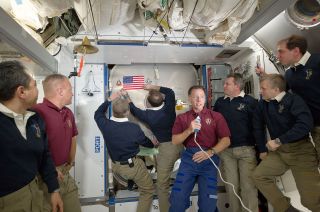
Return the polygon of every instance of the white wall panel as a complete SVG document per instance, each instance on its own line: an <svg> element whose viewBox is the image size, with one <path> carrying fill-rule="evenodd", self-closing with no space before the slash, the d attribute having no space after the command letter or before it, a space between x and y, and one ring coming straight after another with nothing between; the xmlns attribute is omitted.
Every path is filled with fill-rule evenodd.
<svg viewBox="0 0 320 212"><path fill-rule="evenodd" d="M98 197L104 195L104 140L94 120L94 112L104 100L104 64L85 64L81 77L76 78L75 85L75 113L79 134L77 138L77 148L75 172L75 179L79 188L79 193L81 198ZM96 86L100 88L100 92L93 92L93 96L89 96L87 92L83 92L84 88L90 86Z"/></svg>

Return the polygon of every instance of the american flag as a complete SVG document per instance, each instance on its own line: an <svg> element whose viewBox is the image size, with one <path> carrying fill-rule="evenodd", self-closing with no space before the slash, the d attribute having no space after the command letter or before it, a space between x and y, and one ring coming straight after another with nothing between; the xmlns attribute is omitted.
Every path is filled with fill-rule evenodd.
<svg viewBox="0 0 320 212"><path fill-rule="evenodd" d="M127 90L142 89L144 88L144 76L123 76L123 89Z"/></svg>

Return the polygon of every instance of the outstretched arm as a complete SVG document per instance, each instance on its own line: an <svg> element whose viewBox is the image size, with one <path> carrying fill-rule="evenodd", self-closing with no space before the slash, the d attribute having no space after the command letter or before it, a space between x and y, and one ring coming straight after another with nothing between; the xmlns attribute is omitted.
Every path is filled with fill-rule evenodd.
<svg viewBox="0 0 320 212"><path fill-rule="evenodd" d="M256 74L261 77L262 76L267 73L265 72L264 68L260 67L256 67L255 70Z"/></svg>
<svg viewBox="0 0 320 212"><path fill-rule="evenodd" d="M95 111L94 118L99 128L101 127L99 126L103 126L105 125L107 121L106 116L105 114L109 107L111 103L111 101L115 100L115 99L120 97L120 93L118 92L116 93L112 93L110 97L108 97L108 99L98 107L99 108Z"/></svg>
<svg viewBox="0 0 320 212"><path fill-rule="evenodd" d="M132 101L127 91L123 89L120 90L120 95L125 99L129 102L127 103L131 103Z"/></svg>
<svg viewBox="0 0 320 212"><path fill-rule="evenodd" d="M159 91L160 90L160 86L148 84L145 84L144 86L144 90L148 90L148 91L152 90L156 90Z"/></svg>

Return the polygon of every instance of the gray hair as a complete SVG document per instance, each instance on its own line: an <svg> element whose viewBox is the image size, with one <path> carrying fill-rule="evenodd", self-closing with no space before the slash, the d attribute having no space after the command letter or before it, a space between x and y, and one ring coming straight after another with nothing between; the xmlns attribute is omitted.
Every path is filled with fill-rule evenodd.
<svg viewBox="0 0 320 212"><path fill-rule="evenodd" d="M228 75L227 78L232 78L234 79L234 83L239 86L240 90L240 91L244 89L244 83L242 75L238 73L232 73Z"/></svg>

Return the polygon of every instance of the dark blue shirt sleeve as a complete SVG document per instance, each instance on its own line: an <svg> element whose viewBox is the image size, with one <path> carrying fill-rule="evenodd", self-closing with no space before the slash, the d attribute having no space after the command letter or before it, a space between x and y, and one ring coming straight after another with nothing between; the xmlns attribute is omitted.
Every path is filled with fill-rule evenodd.
<svg viewBox="0 0 320 212"><path fill-rule="evenodd" d="M106 100L105 102L101 104L97 110L95 111L94 118L100 130L100 126L104 126L105 125L107 121L106 116L105 114L108 109L109 105L110 107L110 102Z"/></svg>
<svg viewBox="0 0 320 212"><path fill-rule="evenodd" d="M160 92L164 94L165 94L165 104L164 106L165 110L170 112L175 113L175 95L173 90L169 88L164 87L160 87ZM131 102L129 104L130 108L130 112L136 117L140 120L144 122L149 123L150 116L148 119L148 112L137 107Z"/></svg>
<svg viewBox="0 0 320 212"><path fill-rule="evenodd" d="M258 101L256 99L252 98L249 102L249 109L248 107L249 112L249 116L252 121L253 121L253 116L255 112L256 108L258 105Z"/></svg>
<svg viewBox="0 0 320 212"><path fill-rule="evenodd" d="M303 135L307 135L311 130L313 126L313 119L310 111L308 107L301 97L294 95L294 96L290 110L291 114L295 117L295 123L292 128L279 137L280 141L284 144L289 143L292 141L296 141L302 137Z"/></svg>
<svg viewBox="0 0 320 212"><path fill-rule="evenodd" d="M102 103L96 111L94 117L95 120L100 130L102 129L99 127L105 126L109 120L109 119L106 118L106 114L105 114L109 107L111 103L112 102L106 101L103 103ZM154 147L153 143L146 137L140 127L137 124L137 140L138 144L146 147L150 147L150 148Z"/></svg>
<svg viewBox="0 0 320 212"><path fill-rule="evenodd" d="M137 126L138 128L138 134L137 138L139 145L141 145L145 147L153 148L154 146L150 139L147 138L139 126Z"/></svg>
<svg viewBox="0 0 320 212"><path fill-rule="evenodd" d="M260 153L267 152L266 143L266 126L263 115L261 102L257 105L253 114L253 132L256 142L258 149Z"/></svg>
<svg viewBox="0 0 320 212"><path fill-rule="evenodd" d="M144 122L148 123L148 116L147 111L143 110L140 110L142 109L136 107L131 101L129 104L130 110L130 111L132 114L132 115L136 117L140 120Z"/></svg>
<svg viewBox="0 0 320 212"><path fill-rule="evenodd" d="M219 106L220 98L218 98L213 107L213 110L217 112L219 112Z"/></svg>
<svg viewBox="0 0 320 212"><path fill-rule="evenodd" d="M175 94L173 90L169 88L164 87L160 87L160 90L159 91L164 94L165 94L165 110L172 112L176 113L175 112Z"/></svg>

